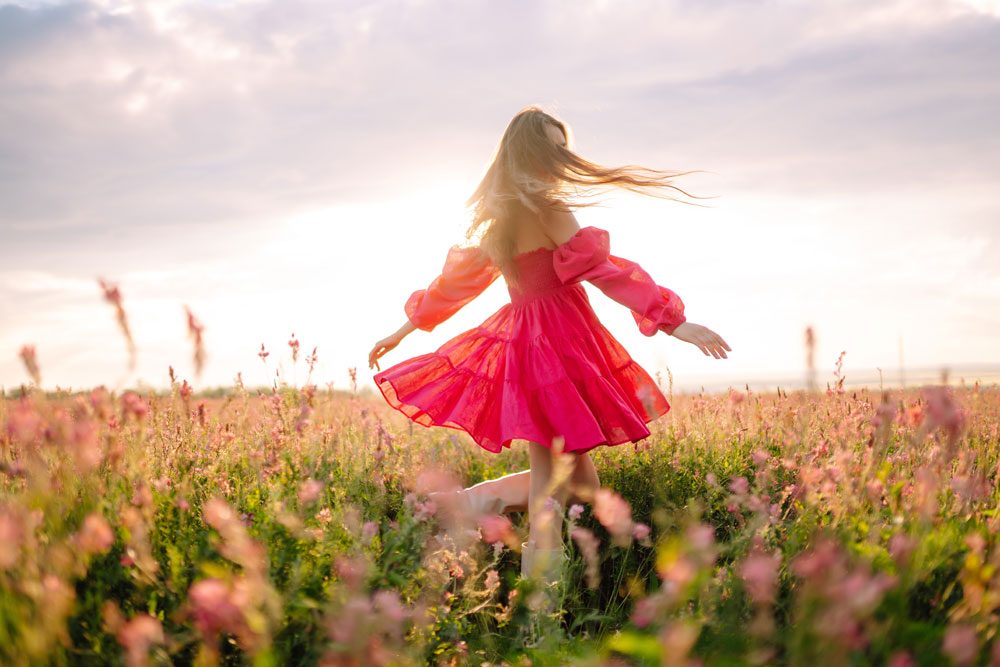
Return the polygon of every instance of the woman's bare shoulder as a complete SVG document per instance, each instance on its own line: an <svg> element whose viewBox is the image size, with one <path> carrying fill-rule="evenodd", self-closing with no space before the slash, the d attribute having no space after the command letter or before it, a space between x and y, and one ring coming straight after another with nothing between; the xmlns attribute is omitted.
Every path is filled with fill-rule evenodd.
<svg viewBox="0 0 1000 667"><path fill-rule="evenodd" d="M549 238L558 245L562 245L575 235L581 228L573 212L567 207L549 209L541 218L541 222Z"/></svg>

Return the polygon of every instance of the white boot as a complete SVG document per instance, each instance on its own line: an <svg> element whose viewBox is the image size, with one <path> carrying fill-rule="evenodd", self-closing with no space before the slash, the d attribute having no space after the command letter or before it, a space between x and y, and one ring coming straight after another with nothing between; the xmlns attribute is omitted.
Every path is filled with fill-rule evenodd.
<svg viewBox="0 0 1000 667"><path fill-rule="evenodd" d="M533 541L521 542L521 576L524 578L529 578L532 574L535 551L535 546Z"/></svg>
<svg viewBox="0 0 1000 667"><path fill-rule="evenodd" d="M563 581L564 577L564 567L568 559L560 527L556 535L556 546L549 548L539 548L532 539L522 543L522 551L521 572L523 578L541 576L544 584ZM563 516L563 505L555 500L550 498L555 520L561 523Z"/></svg>
<svg viewBox="0 0 1000 667"><path fill-rule="evenodd" d="M557 547L546 549L533 549L531 566L541 578L545 585L564 582L564 569L567 559L564 547L561 543Z"/></svg>
<svg viewBox="0 0 1000 667"><path fill-rule="evenodd" d="M523 579L532 579L536 586L528 600L529 607L535 611L547 614L561 607L566 581L566 564L568 560L562 545L556 548L538 549L533 541L521 542L521 575Z"/></svg>

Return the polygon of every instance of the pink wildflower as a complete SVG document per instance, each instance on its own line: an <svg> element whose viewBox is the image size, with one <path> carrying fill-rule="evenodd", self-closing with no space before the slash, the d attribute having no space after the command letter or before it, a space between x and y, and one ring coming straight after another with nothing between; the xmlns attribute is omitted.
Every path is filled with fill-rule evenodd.
<svg viewBox="0 0 1000 667"><path fill-rule="evenodd" d="M203 368L205 356L203 341L203 335L204 327L196 318L188 306L184 305L186 316L188 332L193 344L193 360L196 376L200 377Z"/></svg>
<svg viewBox="0 0 1000 667"><path fill-rule="evenodd" d="M11 406L7 419L6 430L12 441L27 444L38 442L41 438L44 425L41 417L35 408L30 398L24 396Z"/></svg>
<svg viewBox="0 0 1000 667"><path fill-rule="evenodd" d="M310 504L319 498L324 488L324 484L317 480L310 478L300 484L298 492L298 498L301 504Z"/></svg>
<svg viewBox="0 0 1000 667"><path fill-rule="evenodd" d="M164 643L164 635L162 626L159 620L147 614L139 614L119 628L116 634L116 638L125 650L126 656L125 662L127 667L143 667L148 664L148 654L151 647Z"/></svg>
<svg viewBox="0 0 1000 667"><path fill-rule="evenodd" d="M672 595L683 589L692 582L697 574L697 566L687 555L681 555L673 559L663 559L656 564L658 574L664 583L666 588Z"/></svg>
<svg viewBox="0 0 1000 667"><path fill-rule="evenodd" d="M829 539L824 539L811 549L796 556L791 565L793 572L797 575L804 578L810 578L829 569L832 565L841 558L837 544Z"/></svg>
<svg viewBox="0 0 1000 667"><path fill-rule="evenodd" d="M203 511L205 520L208 525L221 532L225 527L232 524L238 520L236 514L228 504L224 500L217 498L212 498L205 503Z"/></svg>
<svg viewBox="0 0 1000 667"><path fill-rule="evenodd" d="M133 338L128 324L127 317L122 302L122 295L117 285L104 280L103 278L98 278L105 300L115 308L116 317L119 327L123 333L127 343L129 355L129 369L134 371L136 360L136 350Z"/></svg>
<svg viewBox="0 0 1000 667"><path fill-rule="evenodd" d="M403 606L398 592L390 589L383 589L374 593L372 597L372 603L374 608L378 610L381 614L394 624L398 624L405 620L407 613Z"/></svg>
<svg viewBox="0 0 1000 667"><path fill-rule="evenodd" d="M598 555L599 541L590 530L576 525L572 530L570 536L576 543L583 555L586 566L586 572L587 584L589 588L594 589L598 587L600 581L599 570L599 560Z"/></svg>
<svg viewBox="0 0 1000 667"><path fill-rule="evenodd" d="M883 400L878 407L875 414L872 418L872 424L875 428L879 428L884 425L891 424L896 417L897 408L895 403L887 400Z"/></svg>
<svg viewBox="0 0 1000 667"><path fill-rule="evenodd" d="M910 654L904 650L899 650L891 655L887 664L887 667L915 667L916 663Z"/></svg>
<svg viewBox="0 0 1000 667"><path fill-rule="evenodd" d="M973 662L979 651L979 642L975 629L969 625L963 624L952 624L945 633L942 645L942 651L951 658L959 665L967 665Z"/></svg>
<svg viewBox="0 0 1000 667"><path fill-rule="evenodd" d="M618 544L627 544L631 537L633 522L631 515L631 509L627 501L612 490L602 487L595 492L594 505L594 514L597 519L609 532Z"/></svg>
<svg viewBox="0 0 1000 667"><path fill-rule="evenodd" d="M700 633L700 627L693 621L669 621L660 632L658 638L663 651L663 655L668 657L662 664L670 666L675 665L679 666L688 664L687 658L690 651L693 647Z"/></svg>
<svg viewBox="0 0 1000 667"><path fill-rule="evenodd" d="M635 523L633 528L632 535L634 539L647 546L650 544L650 539L651 529L647 524L641 523Z"/></svg>
<svg viewBox="0 0 1000 667"><path fill-rule="evenodd" d="M220 632L229 632L236 633L241 627L244 621L242 612L232 599L231 588L221 580L212 578L197 581L190 588L188 595L192 618L195 626L206 639L211 640Z"/></svg>
<svg viewBox="0 0 1000 667"><path fill-rule="evenodd" d="M0 507L0 570L6 570L14 567L19 559L22 542L25 536L25 528L23 518L11 509Z"/></svg>
<svg viewBox="0 0 1000 667"><path fill-rule="evenodd" d="M775 590L778 579L778 571L781 560L780 554L776 553L767 554L762 550L756 550L749 555L740 567L740 574L752 599L758 604L769 604L773 602L775 597Z"/></svg>
<svg viewBox="0 0 1000 667"><path fill-rule="evenodd" d="M638 627L642 628L646 627L655 620L659 605L658 606L658 597L648 596L637 601L630 616L630 620Z"/></svg>
<svg viewBox="0 0 1000 667"><path fill-rule="evenodd" d="M99 439L98 424L93 419L80 419L73 422L70 442L76 466L80 472L88 472L99 466L103 458L103 453Z"/></svg>
<svg viewBox="0 0 1000 667"><path fill-rule="evenodd" d="M943 428L952 437L956 437L965 425L965 413L955 400L952 392L948 387L938 386L924 388L923 394L927 404L926 422L930 429Z"/></svg>
<svg viewBox="0 0 1000 667"><path fill-rule="evenodd" d="M34 345L24 345L20 350L20 356L25 366L35 385L40 385L40 372L37 361L35 347Z"/></svg>
<svg viewBox="0 0 1000 667"><path fill-rule="evenodd" d="M104 517L97 513L91 513L85 519L76 539L77 545L84 553L90 554L105 553L110 549L114 542L114 535L110 526Z"/></svg>
<svg viewBox="0 0 1000 667"><path fill-rule="evenodd" d="M122 396L121 400L122 410L125 415L131 415L141 421L148 413L150 409L149 405L143 398L133 391L126 391Z"/></svg>
<svg viewBox="0 0 1000 667"><path fill-rule="evenodd" d="M715 541L715 530L713 526L707 524L699 523L690 526L686 532L687 538L693 548L698 551L704 551L713 548Z"/></svg>
<svg viewBox="0 0 1000 667"><path fill-rule="evenodd" d="M500 515L492 515L488 514L480 517L478 521L482 536L482 540L488 544L492 544L496 542L502 542L510 544L515 540L515 533L512 525L510 521L507 517Z"/></svg>
<svg viewBox="0 0 1000 667"><path fill-rule="evenodd" d="M335 558L334 567L339 578L344 581L347 587L351 589L358 589L363 583L367 568L366 562L359 556L355 557L340 555Z"/></svg>

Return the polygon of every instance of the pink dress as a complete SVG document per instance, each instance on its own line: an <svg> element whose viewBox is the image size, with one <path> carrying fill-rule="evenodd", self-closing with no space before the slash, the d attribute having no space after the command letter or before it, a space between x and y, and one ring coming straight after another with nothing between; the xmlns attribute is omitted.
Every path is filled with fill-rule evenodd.
<svg viewBox="0 0 1000 667"><path fill-rule="evenodd" d="M636 263L610 254L608 231L586 225L556 249L540 248L515 255L523 279L519 290L507 283L511 300L478 326L453 337L435 351L407 359L376 373L373 378L388 403L422 426L442 426L465 431L485 450L498 454L515 439L530 440L551 448L554 436L564 436L564 452L585 452L599 446L637 442L651 435L647 424L671 409L666 398L649 375L599 321L580 282L587 279L608 296L629 308L641 332L650 337L661 331L670 333L685 320L683 302L673 291L659 285ZM406 317L418 328L429 332L486 289L502 273L478 247L451 246L442 272L426 289L414 291L405 304Z"/></svg>

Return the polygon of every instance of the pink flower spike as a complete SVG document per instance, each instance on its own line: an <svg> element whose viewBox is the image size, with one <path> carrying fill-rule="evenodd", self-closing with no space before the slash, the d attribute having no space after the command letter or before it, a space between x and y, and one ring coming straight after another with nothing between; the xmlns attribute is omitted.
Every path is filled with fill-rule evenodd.
<svg viewBox="0 0 1000 667"><path fill-rule="evenodd" d="M20 351L20 356L29 374L36 385L40 385L40 373L37 361L35 347L34 345L23 345Z"/></svg>
<svg viewBox="0 0 1000 667"><path fill-rule="evenodd" d="M478 521L482 536L482 540L489 545L498 542L503 542L511 545L515 540L515 535L513 527L509 519L505 516L487 514L480 517Z"/></svg>
<svg viewBox="0 0 1000 667"><path fill-rule="evenodd" d="M632 534L635 539L643 543L648 543L651 531L649 526L643 523L635 523L634 525Z"/></svg>
<svg viewBox="0 0 1000 667"><path fill-rule="evenodd" d="M85 553L91 554L106 553L114 543L114 535L110 526L102 514L92 513L86 517L77 536L77 545Z"/></svg>
<svg viewBox="0 0 1000 667"><path fill-rule="evenodd" d="M594 499L594 513L599 522L603 525L619 544L628 542L631 537L633 526L630 506L626 500L616 493L607 488L601 487L596 491Z"/></svg>
<svg viewBox="0 0 1000 667"><path fill-rule="evenodd" d="M325 486L319 481L310 478L301 483L298 492L298 498L301 504L310 504L319 498Z"/></svg>
<svg viewBox="0 0 1000 667"><path fill-rule="evenodd" d="M148 664L148 655L150 648L154 645L164 644L164 634L162 626L159 620L147 614L139 614L119 628L116 638L125 650L126 656L125 662L127 667L140 667Z"/></svg>
<svg viewBox="0 0 1000 667"><path fill-rule="evenodd" d="M979 643L976 631L973 627L965 624L954 624L949 627L945 633L942 645L942 651L954 660L956 664L962 666L971 664L975 659L979 650Z"/></svg>
<svg viewBox="0 0 1000 667"><path fill-rule="evenodd" d="M774 602L776 584L778 580L778 571L781 560L780 553L768 554L761 550L750 554L740 567L740 574L747 588L748 592L755 603L761 605Z"/></svg>

